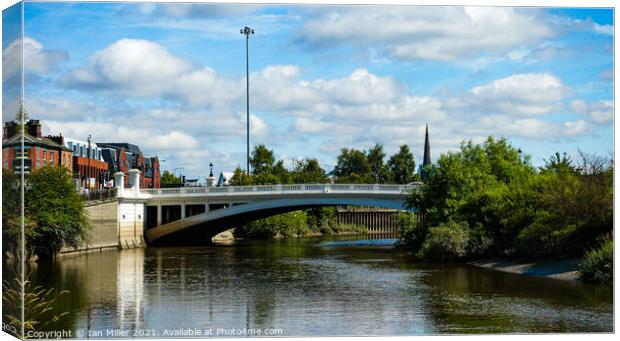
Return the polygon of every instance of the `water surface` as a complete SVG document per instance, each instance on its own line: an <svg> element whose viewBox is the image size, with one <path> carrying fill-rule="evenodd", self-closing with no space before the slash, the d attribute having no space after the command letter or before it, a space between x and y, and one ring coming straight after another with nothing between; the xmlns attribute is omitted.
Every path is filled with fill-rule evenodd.
<svg viewBox="0 0 620 341"><path fill-rule="evenodd" d="M59 327L69 328L81 336L110 337L126 331L132 336L169 336L170 332L210 331L218 336L242 336L259 332L282 336L406 335L450 333L508 333L613 332L613 301L610 287L503 273L460 264L426 264L413 262L391 248L394 239L355 240L344 238L241 242L235 245L181 248L166 247L103 252L62 258L54 263L39 264L34 274L36 283L71 291L60 299L58 308L71 312Z"/></svg>

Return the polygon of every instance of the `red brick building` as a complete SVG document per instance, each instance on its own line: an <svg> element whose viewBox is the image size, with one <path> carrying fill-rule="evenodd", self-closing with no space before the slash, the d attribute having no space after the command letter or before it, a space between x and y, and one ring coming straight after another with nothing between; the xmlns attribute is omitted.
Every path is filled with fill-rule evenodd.
<svg viewBox="0 0 620 341"><path fill-rule="evenodd" d="M39 120L30 120L25 124L23 137L24 149L21 148L21 137L19 124L13 121L4 123L3 132L3 150L2 154L3 164L3 168L10 169L16 172L21 172L22 161L26 173L47 165L64 166L69 170L73 169L72 151L68 148L48 138L42 137L41 130L41 125Z"/></svg>

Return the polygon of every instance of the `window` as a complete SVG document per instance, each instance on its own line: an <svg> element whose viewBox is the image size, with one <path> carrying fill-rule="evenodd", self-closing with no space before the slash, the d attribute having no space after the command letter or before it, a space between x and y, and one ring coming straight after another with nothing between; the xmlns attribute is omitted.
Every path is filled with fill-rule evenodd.
<svg viewBox="0 0 620 341"><path fill-rule="evenodd" d="M15 147L16 158L17 157L28 157L30 147L25 145L23 153L20 147Z"/></svg>
<svg viewBox="0 0 620 341"><path fill-rule="evenodd" d="M54 163L54 151L50 151L50 162L53 163Z"/></svg>

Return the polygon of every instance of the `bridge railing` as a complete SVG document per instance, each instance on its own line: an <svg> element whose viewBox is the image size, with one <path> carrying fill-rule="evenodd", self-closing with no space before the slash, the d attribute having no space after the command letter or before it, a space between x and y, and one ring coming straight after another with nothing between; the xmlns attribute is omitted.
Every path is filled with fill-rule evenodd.
<svg viewBox="0 0 620 341"><path fill-rule="evenodd" d="M208 187L193 187L171 188L149 189L142 189L140 193L149 194L193 194L242 193L289 192L320 192L324 193L337 192L382 192L401 193L413 190L422 184L420 183L413 183L406 185L374 184L290 184L284 185L280 184L270 185L242 186Z"/></svg>

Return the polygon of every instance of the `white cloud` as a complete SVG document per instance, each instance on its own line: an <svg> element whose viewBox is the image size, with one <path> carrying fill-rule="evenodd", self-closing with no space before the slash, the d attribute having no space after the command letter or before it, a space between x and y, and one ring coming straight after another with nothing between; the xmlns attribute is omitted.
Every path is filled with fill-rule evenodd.
<svg viewBox="0 0 620 341"><path fill-rule="evenodd" d="M298 40L311 45L328 45L349 42L356 44L380 43L385 47L385 51L393 57L408 60L423 59L451 61L466 57L478 56L485 53L502 54L522 45L540 41L553 36L553 32L539 11L531 9L499 7L429 7L382 6L372 8L351 6L353 7L339 7L306 21L298 33Z"/></svg>
<svg viewBox="0 0 620 341"><path fill-rule="evenodd" d="M29 37L24 37L23 50L22 49L21 39L17 39L4 48L2 53L3 67L3 82L19 74L21 70L22 60L22 50L24 59L23 63L25 72L41 75L51 72L54 67L60 63L68 60L68 54L64 51L50 49L46 49L39 41Z"/></svg>
<svg viewBox="0 0 620 341"><path fill-rule="evenodd" d="M613 36L614 32L614 28L613 25L602 25L595 23L593 23L593 27L595 31L602 34L611 35Z"/></svg>
<svg viewBox="0 0 620 341"><path fill-rule="evenodd" d="M575 100L571 102L571 107L576 113L587 115L594 123L603 124L612 122L614 117L614 106L613 101L607 100L599 100L592 103L587 103L582 100Z"/></svg>
<svg viewBox="0 0 620 341"><path fill-rule="evenodd" d="M99 90L118 95L138 97L160 97L177 98L193 106L212 106L220 103L224 106L233 102L238 102L243 94L240 80L232 80L221 76L214 70L208 67L198 67L186 60L176 57L160 44L146 40L128 39L121 39L94 54L89 64L71 70L61 78L61 83L72 88L87 90Z"/></svg>
<svg viewBox="0 0 620 341"><path fill-rule="evenodd" d="M509 113L513 115L524 116L533 116L551 113L559 107L563 98L570 92L570 89L562 83L560 79L553 75L548 73L529 73L525 74L517 74L493 81L487 84L476 86L470 89L468 97L464 99L464 104L487 113Z"/></svg>

